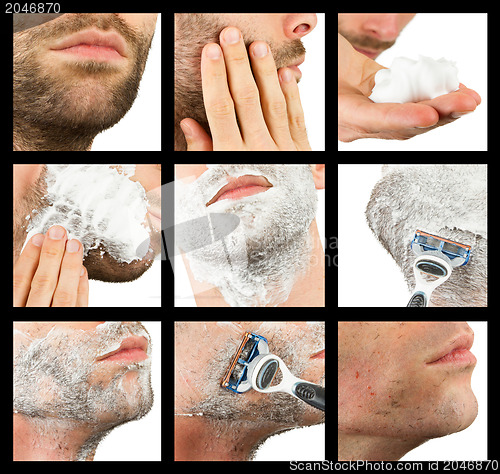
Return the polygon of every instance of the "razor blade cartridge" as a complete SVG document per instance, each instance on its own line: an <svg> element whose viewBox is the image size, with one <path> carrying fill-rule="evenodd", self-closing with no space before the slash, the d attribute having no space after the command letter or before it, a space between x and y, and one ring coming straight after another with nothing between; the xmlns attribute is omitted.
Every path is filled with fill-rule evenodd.
<svg viewBox="0 0 500 474"><path fill-rule="evenodd" d="M221 386L236 393L244 393L252 388L251 381L247 379L248 371L248 365L259 355L269 353L268 343L266 338L250 332L246 332L240 345L236 353L232 359L229 367L221 381Z"/></svg>
<svg viewBox="0 0 500 474"><path fill-rule="evenodd" d="M442 238L419 230L416 230L411 246L413 252L417 255L423 255L427 252L439 252L447 257L453 267L462 266L468 263L471 251L471 246L466 244L462 244L451 240Z"/></svg>

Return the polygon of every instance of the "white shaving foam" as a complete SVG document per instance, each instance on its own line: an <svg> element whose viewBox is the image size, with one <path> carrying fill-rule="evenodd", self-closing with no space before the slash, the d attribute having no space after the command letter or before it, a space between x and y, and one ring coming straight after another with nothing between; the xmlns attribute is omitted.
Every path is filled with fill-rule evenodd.
<svg viewBox="0 0 500 474"><path fill-rule="evenodd" d="M146 224L147 202L145 190L139 182L130 179L135 173L135 165L47 165L47 193L45 198L50 205L39 212L35 209L32 216L26 216L31 220L27 228L27 241L37 233L46 233L52 225L61 225L66 229L69 239L78 239L84 247L84 255L101 244L111 256L120 262L128 263L143 258L149 249L149 229Z"/></svg>
<svg viewBox="0 0 500 474"><path fill-rule="evenodd" d="M381 204L386 204L391 209L393 226L404 226L407 230L408 242L412 239L416 229L420 229L440 236L444 226L466 230L484 237L488 238L487 199L487 165L386 165L383 169L384 176L397 172L397 178L393 178L402 196L390 194L390 198L379 198ZM399 207L397 209L393 203L399 199Z"/></svg>
<svg viewBox="0 0 500 474"><path fill-rule="evenodd" d="M375 74L375 86L369 98L375 103L398 103L417 102L435 98L459 89L458 70L454 63L443 58L436 60L421 55L418 61L403 57L399 57L394 59L390 69L382 69Z"/></svg>

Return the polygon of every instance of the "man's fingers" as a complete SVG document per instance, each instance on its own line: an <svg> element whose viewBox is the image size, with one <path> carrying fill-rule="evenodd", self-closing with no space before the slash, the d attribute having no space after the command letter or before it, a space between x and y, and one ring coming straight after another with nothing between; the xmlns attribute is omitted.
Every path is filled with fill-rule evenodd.
<svg viewBox="0 0 500 474"><path fill-rule="evenodd" d="M213 151L213 147L212 140L208 134L195 120L191 119L185 119L179 123L182 129L188 146L187 151Z"/></svg>
<svg viewBox="0 0 500 474"><path fill-rule="evenodd" d="M338 100L339 117L343 117L341 122L339 118L339 125L350 124L354 124L360 130L370 133L377 133L383 131L395 131L404 130L417 127L430 127L436 124L439 120L439 113L432 107L427 105L416 103L407 103L403 104L395 103L379 103L375 104L366 97L359 93L346 94L339 95Z"/></svg>
<svg viewBox="0 0 500 474"><path fill-rule="evenodd" d="M37 234L32 237L23 250L14 267L13 276L13 304L17 307L25 307L31 287L31 282L38 266L41 250L44 240L44 234Z"/></svg>
<svg viewBox="0 0 500 474"><path fill-rule="evenodd" d="M88 307L89 293L89 288L88 273L85 267L82 264L83 275L80 276L79 283L77 291L77 297L75 307Z"/></svg>
<svg viewBox="0 0 500 474"><path fill-rule="evenodd" d="M296 149L291 137L288 122L286 101L280 86L274 60L268 45L265 42L257 41L250 46L250 56L253 70L260 94L260 100L265 120L271 136L280 149L280 151L295 151Z"/></svg>
<svg viewBox="0 0 500 474"><path fill-rule="evenodd" d="M65 229L60 226L54 226L49 229L42 245L38 267L31 282L31 287L26 306L46 307L51 306L52 299L57 283L62 259L64 254L67 237Z"/></svg>
<svg viewBox="0 0 500 474"><path fill-rule="evenodd" d="M288 119L288 124L291 136L296 146L299 151L310 151L311 149L308 141L303 110L301 105L299 92L297 83L291 70L287 68L280 68L279 73L280 85L286 100Z"/></svg>
<svg viewBox="0 0 500 474"><path fill-rule="evenodd" d="M261 106L259 92L257 85L254 79L250 65L246 48L240 31L236 28L232 27L228 27L223 30L220 35L220 41L224 56L229 86L236 110L244 142L253 149L261 149L262 144L267 144L271 143L270 135L265 122Z"/></svg>
<svg viewBox="0 0 500 474"><path fill-rule="evenodd" d="M218 150L235 150L238 142L241 143L241 135L237 124L233 101L228 87L225 64L220 46L214 43L205 46L202 53L201 67L204 103L213 141Z"/></svg>
<svg viewBox="0 0 500 474"><path fill-rule="evenodd" d="M66 242L66 249L62 261L57 284L55 292L53 296L52 306L65 307L71 307L75 306L77 298L77 289L80 282L80 278L83 267L82 263L83 253L83 247L78 240L73 239Z"/></svg>
<svg viewBox="0 0 500 474"><path fill-rule="evenodd" d="M478 104L475 97L471 93L467 93L463 90L459 90L454 92L437 97L433 99L420 102L420 104L428 105L434 108L439 113L441 117L446 117L455 113L471 112L475 110Z"/></svg>

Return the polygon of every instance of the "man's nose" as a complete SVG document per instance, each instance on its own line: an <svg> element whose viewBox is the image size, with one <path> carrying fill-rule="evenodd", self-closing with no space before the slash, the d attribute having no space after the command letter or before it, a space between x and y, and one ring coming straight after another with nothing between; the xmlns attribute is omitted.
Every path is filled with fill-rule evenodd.
<svg viewBox="0 0 500 474"><path fill-rule="evenodd" d="M285 20L284 29L285 34L288 38L293 39L298 39L310 33L315 27L317 23L317 14L289 14Z"/></svg>

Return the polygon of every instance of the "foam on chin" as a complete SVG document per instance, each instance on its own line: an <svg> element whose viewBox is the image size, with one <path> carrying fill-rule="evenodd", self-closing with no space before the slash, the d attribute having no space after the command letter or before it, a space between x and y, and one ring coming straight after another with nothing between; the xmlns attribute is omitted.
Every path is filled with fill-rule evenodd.
<svg viewBox="0 0 500 474"><path fill-rule="evenodd" d="M77 238L84 246L84 255L88 255L89 250L103 246L108 254L119 262L130 263L135 260L140 260L145 256L150 246L149 233L146 225L147 201L145 191L141 184L129 179L135 172L135 165L126 165L115 167L108 165L47 165L47 193L45 197L49 205L40 211L36 210L26 219L31 219L27 228L28 233L25 244L36 233L46 233L52 225L61 225L67 230L68 239Z"/></svg>
<svg viewBox="0 0 500 474"><path fill-rule="evenodd" d="M403 57L395 58L390 69L382 69L375 74L375 86L369 98L375 103L397 103L418 102L435 98L459 89L458 70L454 63L443 58L438 60L420 55L418 61Z"/></svg>

